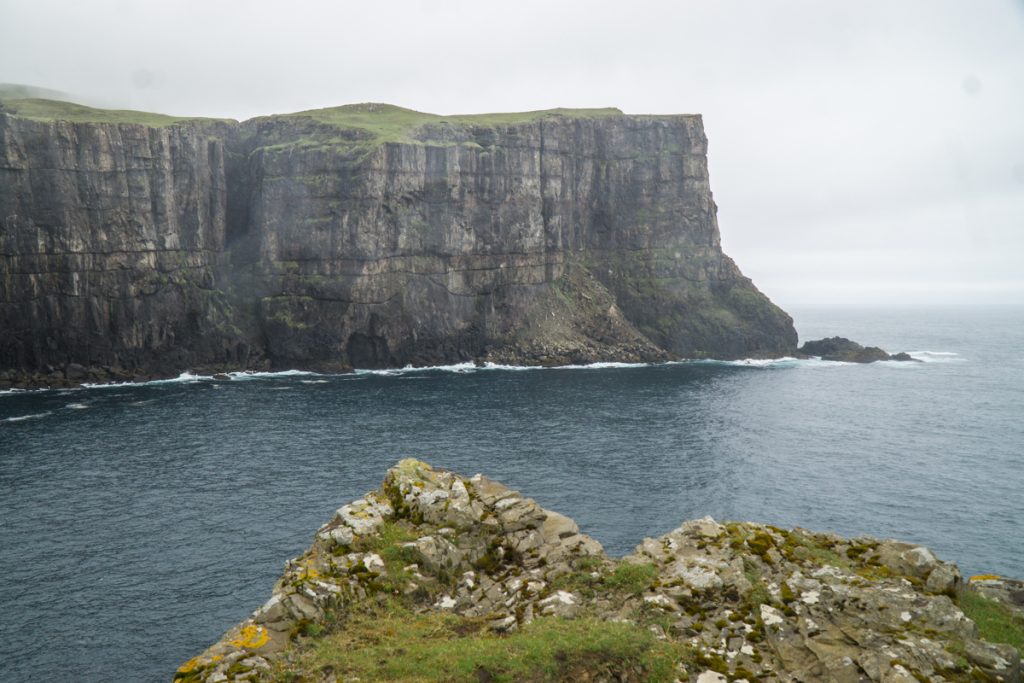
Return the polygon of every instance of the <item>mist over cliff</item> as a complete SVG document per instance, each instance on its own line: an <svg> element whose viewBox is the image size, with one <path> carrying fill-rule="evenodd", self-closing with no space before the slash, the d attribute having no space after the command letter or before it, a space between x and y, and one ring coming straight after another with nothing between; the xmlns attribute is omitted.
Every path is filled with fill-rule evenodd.
<svg viewBox="0 0 1024 683"><path fill-rule="evenodd" d="M6 99L0 106L0 368L9 384L117 379L179 372L186 369L303 368L324 370L446 363L471 360L533 364L777 356L794 351L797 338L790 317L765 298L722 251L707 169L707 141L700 116L627 116L615 109L440 117L386 105L364 104L237 122L101 110L39 99Z"/></svg>

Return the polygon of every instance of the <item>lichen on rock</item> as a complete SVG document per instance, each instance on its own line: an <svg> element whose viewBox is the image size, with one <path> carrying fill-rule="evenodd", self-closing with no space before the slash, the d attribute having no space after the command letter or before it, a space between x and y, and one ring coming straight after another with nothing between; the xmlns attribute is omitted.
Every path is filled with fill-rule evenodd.
<svg viewBox="0 0 1024 683"><path fill-rule="evenodd" d="M657 539L644 539L630 556L614 561L571 520L482 475L466 477L408 458L389 470L381 488L342 508L317 533L305 554L289 562L269 601L207 650L181 666L175 678L183 681L268 680L296 676L315 681L403 679L385 660L364 665L351 656L330 656L331 640L392 614L401 620L438 619L436 645L445 648L463 641L471 665L474 639L490 638L490 649L568 620L580 622L577 638L596 623L615 627L619 642L630 632L649 639L643 647L659 656L649 659L620 653L603 660L600 649L588 650L573 662L566 642L547 668L515 673L517 664L481 658L467 679L457 669L423 672L423 680L574 680L585 674L590 680L771 681L1020 681L1020 653L1011 645L987 642L957 604L966 591L976 596L975 583L992 593L991 598L1007 600L1020 584L986 576L964 585L956 568L920 546L749 523L720 523L708 518L691 521ZM389 636L386 629L360 642L375 643ZM424 658L425 641L406 644ZM401 659L405 650L399 643L390 656Z"/></svg>

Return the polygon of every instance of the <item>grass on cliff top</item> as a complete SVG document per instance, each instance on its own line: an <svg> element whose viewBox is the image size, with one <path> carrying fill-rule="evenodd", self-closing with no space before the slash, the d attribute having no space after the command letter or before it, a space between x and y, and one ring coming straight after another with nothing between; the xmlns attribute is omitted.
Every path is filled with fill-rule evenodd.
<svg viewBox="0 0 1024 683"><path fill-rule="evenodd" d="M1024 620L1017 617L1005 606L986 597L976 591L964 591L959 598L959 605L962 610L978 627L980 636L986 641L1011 645L1024 655Z"/></svg>
<svg viewBox="0 0 1024 683"><path fill-rule="evenodd" d="M416 614L392 602L348 618L341 629L314 639L278 674L281 681L297 680L316 672L332 671L339 680L348 679L418 682L439 681L577 681L583 672L632 672L628 680L671 681L676 677L676 664L686 658L683 646L658 640L651 632L637 626L588 618L569 620L545 616L511 634L498 636L487 630L485 620L431 612Z"/></svg>
<svg viewBox="0 0 1024 683"><path fill-rule="evenodd" d="M40 121L67 121L75 123L137 124L152 127L162 127L183 122L205 122L209 123L228 120L194 117L179 117L155 113L126 110L117 110L99 109L70 102L46 99L10 97L4 90L0 95L0 111L23 118Z"/></svg>
<svg viewBox="0 0 1024 683"><path fill-rule="evenodd" d="M532 122L545 118L555 117L598 118L622 116L624 112L615 108L591 109L555 109L513 113L500 113L444 116L416 111L388 104L364 103L278 115L267 118L282 119L305 117L310 118L320 123L341 128L365 130L379 143L407 140L412 132L419 127L430 124L448 124L456 126L508 126Z"/></svg>

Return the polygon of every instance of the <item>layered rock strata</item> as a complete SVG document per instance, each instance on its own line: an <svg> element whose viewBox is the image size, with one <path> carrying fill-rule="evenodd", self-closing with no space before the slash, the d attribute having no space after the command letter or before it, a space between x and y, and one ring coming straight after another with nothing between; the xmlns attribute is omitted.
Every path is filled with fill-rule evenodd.
<svg viewBox="0 0 1024 683"><path fill-rule="evenodd" d="M362 105L236 122L129 117L78 107L71 116L56 103L19 100L0 102L0 382L43 384L150 376L189 369L298 368L329 370L484 360L532 364L707 357L779 356L796 349L792 319L763 296L722 251L707 169L707 143L700 116L626 116L615 110L557 111L474 117L440 117L382 105Z"/></svg>
<svg viewBox="0 0 1024 683"><path fill-rule="evenodd" d="M481 475L467 478L408 459L389 471L381 488L339 509L331 521L318 530L310 550L290 562L267 603L176 672L177 680L350 680L357 672L346 669L345 659L311 672L302 654L317 650L321 641L342 637L362 613L380 614L381 605L402 605L410 614L450 614L439 643L482 629L491 631L495 645L541 620L602 620L652 633L673 656L668 681L888 681L1020 681L1020 654L1013 647L980 640L977 627L957 605L966 588L955 565L940 561L928 549L901 542L839 536L749 523L719 523L709 518L692 521L657 539L645 539L630 556L614 561L570 520ZM624 669L598 667L593 652L586 662L554 661L556 673L542 679L644 681L655 674L634 663ZM1018 589L1020 584L978 577L994 599ZM509 674L494 664L477 667L471 680L503 680ZM429 680L456 680L455 671L423 671Z"/></svg>

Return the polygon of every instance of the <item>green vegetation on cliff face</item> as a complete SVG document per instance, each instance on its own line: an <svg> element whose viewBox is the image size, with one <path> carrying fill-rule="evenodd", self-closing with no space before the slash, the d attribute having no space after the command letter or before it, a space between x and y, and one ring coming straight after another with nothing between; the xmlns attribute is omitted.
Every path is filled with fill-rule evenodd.
<svg viewBox="0 0 1024 683"><path fill-rule="evenodd" d="M1024 654L1024 614L1021 609L1015 610L1004 603L998 602L977 591L969 591L959 596L959 605L966 615L977 624L980 636L989 642L1009 644Z"/></svg>
<svg viewBox="0 0 1024 683"><path fill-rule="evenodd" d="M120 124L133 124L157 128L187 122L227 122L231 120L196 117L179 117L141 111L100 109L63 101L34 98L9 98L0 93L0 112L19 117L37 121L65 121L75 123Z"/></svg>
<svg viewBox="0 0 1024 683"><path fill-rule="evenodd" d="M412 135L419 128L429 125L467 127L503 127L533 123L544 118L561 117L587 119L623 116L623 111L614 108L596 109L555 109L527 112L445 116L421 112L386 104L374 103L365 103L297 112L292 114L279 115L256 120L291 120L307 118L332 127L362 131L376 144L388 142L423 142Z"/></svg>
<svg viewBox="0 0 1024 683"><path fill-rule="evenodd" d="M279 680L303 680L303 672L326 671L344 672L344 677L370 681L435 681L477 683L482 680L501 682L581 680L588 676L623 672L631 679L667 683L676 679L676 666L690 655L686 647L660 640L649 630L635 625L585 618L570 621L553 617L542 617L517 632L501 636L488 629L486 619L468 619L445 613L411 611L407 606L393 600L370 605L313 641L291 662L282 662L279 668Z"/></svg>

